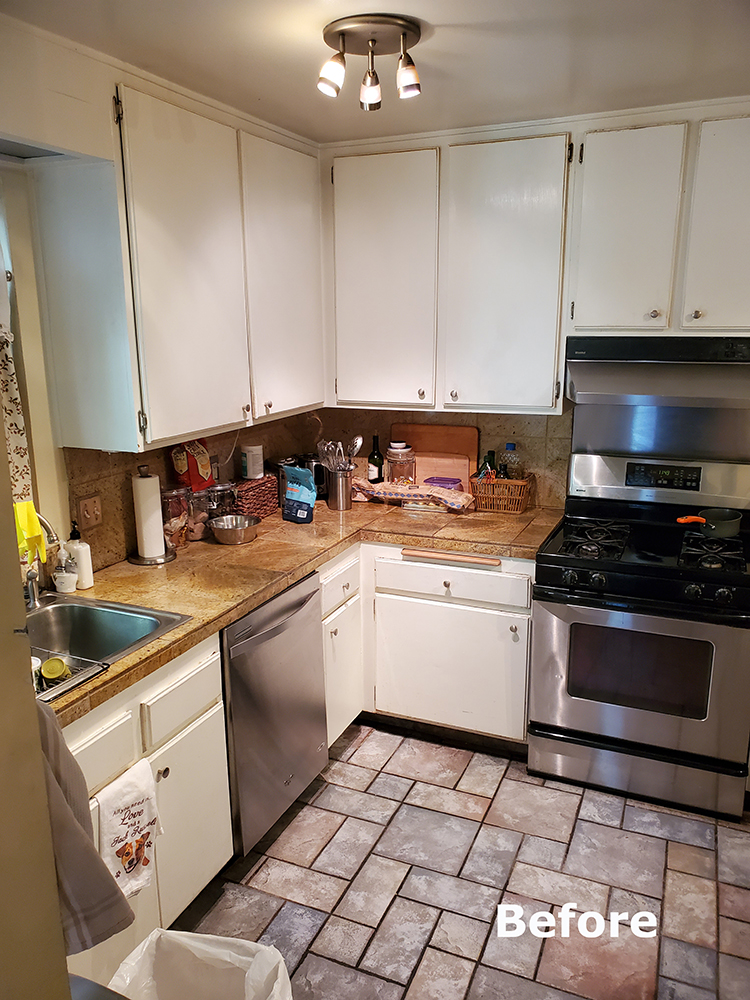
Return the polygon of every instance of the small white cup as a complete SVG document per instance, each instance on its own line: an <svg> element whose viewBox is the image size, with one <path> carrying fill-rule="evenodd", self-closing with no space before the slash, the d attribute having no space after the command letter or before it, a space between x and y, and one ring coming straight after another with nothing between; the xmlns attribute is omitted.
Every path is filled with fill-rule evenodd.
<svg viewBox="0 0 750 1000"><path fill-rule="evenodd" d="M77 574L73 573L69 573L62 571L56 571L53 575L53 579L55 584L56 590L61 593L75 593L77 581Z"/></svg>

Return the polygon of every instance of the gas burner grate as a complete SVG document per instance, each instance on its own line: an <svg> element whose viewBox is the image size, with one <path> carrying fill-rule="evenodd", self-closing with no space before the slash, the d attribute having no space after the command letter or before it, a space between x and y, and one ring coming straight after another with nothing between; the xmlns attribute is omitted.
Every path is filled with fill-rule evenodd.
<svg viewBox="0 0 750 1000"><path fill-rule="evenodd" d="M709 538L696 531L685 531L677 566L683 568L705 570L715 572L747 572L747 564L745 559L743 542L739 537L725 538Z"/></svg>
<svg viewBox="0 0 750 1000"><path fill-rule="evenodd" d="M629 526L622 522L607 520L582 520L567 522L564 527L564 537L561 549L562 554L588 559L607 559L616 560L621 557L629 534Z"/></svg>

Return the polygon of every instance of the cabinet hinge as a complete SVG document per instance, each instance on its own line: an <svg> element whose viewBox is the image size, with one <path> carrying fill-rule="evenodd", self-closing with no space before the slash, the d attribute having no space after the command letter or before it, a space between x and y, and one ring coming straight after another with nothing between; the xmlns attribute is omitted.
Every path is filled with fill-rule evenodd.
<svg viewBox="0 0 750 1000"><path fill-rule="evenodd" d="M113 98L113 106L114 120L117 125L123 120L124 113L122 101L116 93Z"/></svg>
<svg viewBox="0 0 750 1000"><path fill-rule="evenodd" d="M573 159L574 149L574 145L571 141L568 146L567 157L567 163L571 163Z"/></svg>
<svg viewBox="0 0 750 1000"><path fill-rule="evenodd" d="M338 391L338 380L336 377L334 381L334 385L335 393L339 392Z"/></svg>
<svg viewBox="0 0 750 1000"><path fill-rule="evenodd" d="M332 164L331 169L331 184L334 184L334 167Z"/></svg>
<svg viewBox="0 0 750 1000"><path fill-rule="evenodd" d="M557 380L555 384L555 398L556 402L560 397L561 389L561 384L560 380Z"/></svg>
<svg viewBox="0 0 750 1000"><path fill-rule="evenodd" d="M574 315L575 303L574 301L571 302L570 313L570 319L572 320L574 319Z"/></svg>
<svg viewBox="0 0 750 1000"><path fill-rule="evenodd" d="M145 435L148 423L148 419L145 413L141 409L138 412L138 425L140 433Z"/></svg>
<svg viewBox="0 0 750 1000"><path fill-rule="evenodd" d="M582 142L579 149L578 163L581 164L583 163L584 155L584 145Z"/></svg>

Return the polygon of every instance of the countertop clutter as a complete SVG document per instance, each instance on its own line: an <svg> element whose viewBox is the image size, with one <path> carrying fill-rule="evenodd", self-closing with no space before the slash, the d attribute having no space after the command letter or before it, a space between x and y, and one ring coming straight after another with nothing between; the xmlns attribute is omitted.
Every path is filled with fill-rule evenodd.
<svg viewBox="0 0 750 1000"><path fill-rule="evenodd" d="M161 567L139 567L124 561L95 573L94 586L86 595L99 599L135 604L191 615L191 620L113 664L106 672L55 700L53 706L63 727L102 703L282 591L359 541L375 542L450 551L477 552L490 555L533 559L540 544L561 518L562 510L555 508L530 508L523 514L475 512L459 516L438 512L415 512L373 504L359 504L347 511L332 511L317 502L311 524L291 524L282 520L280 511L262 520L257 537L250 545L233 547L200 541L180 550L178 560Z"/></svg>

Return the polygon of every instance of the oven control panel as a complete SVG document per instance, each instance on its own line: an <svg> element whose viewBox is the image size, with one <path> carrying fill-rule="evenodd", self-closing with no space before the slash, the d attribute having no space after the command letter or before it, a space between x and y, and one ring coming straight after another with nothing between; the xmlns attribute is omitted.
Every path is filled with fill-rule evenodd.
<svg viewBox="0 0 750 1000"><path fill-rule="evenodd" d="M626 473L625 485L630 486L654 488L664 488L689 491L699 491L701 482L701 467L658 464L652 464L627 462Z"/></svg>

